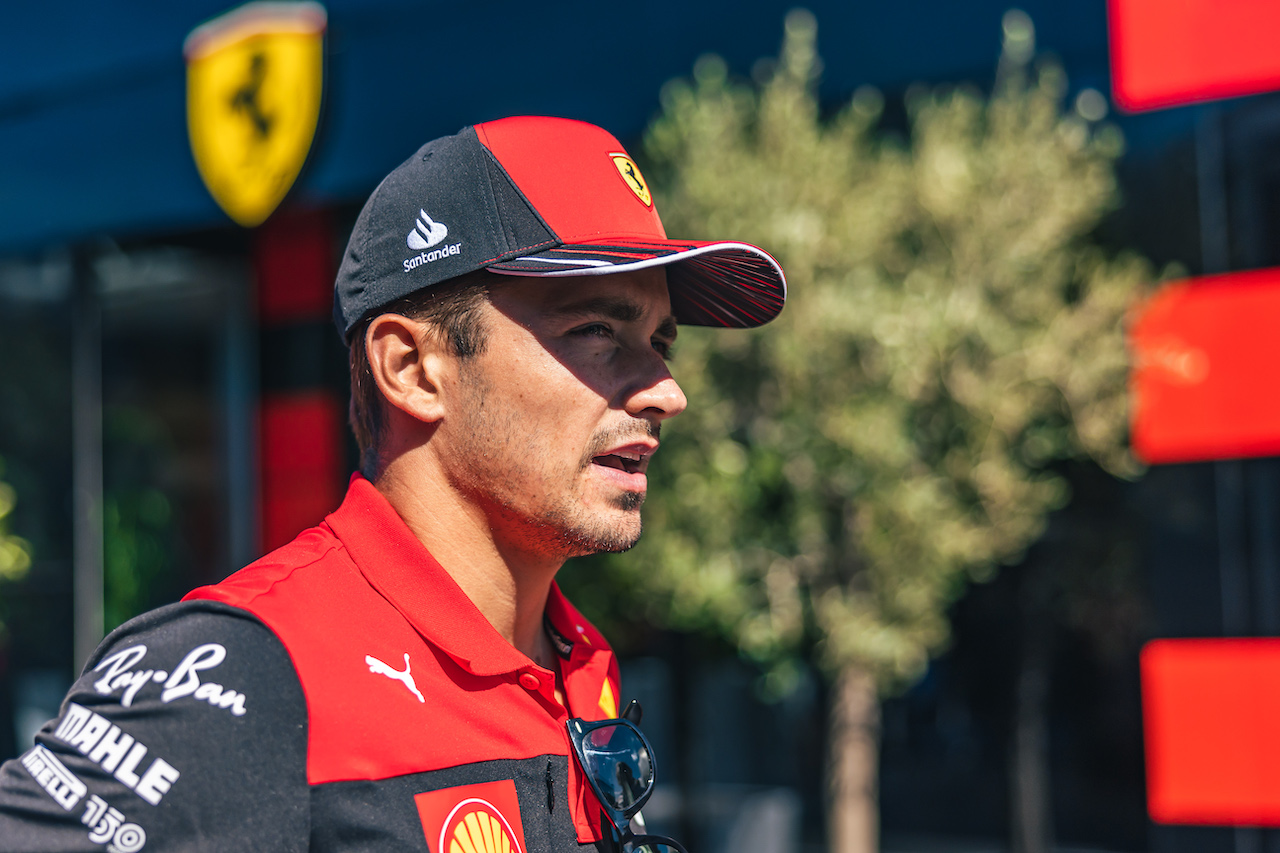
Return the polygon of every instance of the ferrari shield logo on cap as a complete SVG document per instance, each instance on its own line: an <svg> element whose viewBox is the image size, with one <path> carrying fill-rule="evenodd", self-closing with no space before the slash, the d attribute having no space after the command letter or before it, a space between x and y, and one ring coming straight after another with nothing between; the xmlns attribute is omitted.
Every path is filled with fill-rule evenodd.
<svg viewBox="0 0 1280 853"><path fill-rule="evenodd" d="M285 197L304 164L312 142L320 112L326 15L324 7L312 2L252 2L200 26L189 35L183 48L187 64L187 113L190 142L198 171L215 201L236 222L248 228L262 223Z"/></svg>
<svg viewBox="0 0 1280 853"><path fill-rule="evenodd" d="M634 163L627 155L619 153L610 155L613 162L624 182L636 197L647 207L652 205L652 197L647 183Z"/></svg>

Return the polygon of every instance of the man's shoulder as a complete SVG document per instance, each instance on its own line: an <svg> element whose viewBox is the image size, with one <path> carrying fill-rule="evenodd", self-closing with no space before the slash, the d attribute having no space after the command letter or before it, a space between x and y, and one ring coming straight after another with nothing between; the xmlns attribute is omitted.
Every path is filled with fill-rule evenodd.
<svg viewBox="0 0 1280 853"><path fill-rule="evenodd" d="M302 532L289 543L269 553L217 583L193 590L184 597L184 601L203 600L219 601L257 613L264 604L282 596L288 597L307 587L324 586L336 576L350 575L356 568L342 544L326 523Z"/></svg>
<svg viewBox="0 0 1280 853"><path fill-rule="evenodd" d="M303 532L289 544L270 553L217 584L195 589L184 597L184 603L220 603L252 615L274 633L288 653L299 678L309 690L333 677L333 659L354 654L350 646L352 636L412 636L412 629L390 602L380 594L331 528L324 524ZM366 672L362 652L354 658Z"/></svg>
<svg viewBox="0 0 1280 853"><path fill-rule="evenodd" d="M162 706L196 694L203 683L201 674L233 672L246 680L267 685L293 670L279 638L252 613L222 602L199 600L180 602L152 610L121 625L105 638L88 662L77 686L85 696L101 697L99 701L117 703L127 708L156 693ZM245 716L246 688L232 689L235 679L224 679L225 687L200 689L198 698L235 716Z"/></svg>

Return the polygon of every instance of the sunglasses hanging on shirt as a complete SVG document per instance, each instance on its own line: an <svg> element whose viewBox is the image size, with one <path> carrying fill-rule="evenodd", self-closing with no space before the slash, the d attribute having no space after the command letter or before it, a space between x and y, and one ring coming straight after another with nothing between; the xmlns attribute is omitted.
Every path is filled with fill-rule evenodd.
<svg viewBox="0 0 1280 853"><path fill-rule="evenodd" d="M588 721L578 718L568 719L567 726L577 759L614 830L614 842L623 853L687 853L683 845L669 837L634 833L631 823L652 793L655 781L655 771L652 748L636 725L640 717L639 703L632 701L621 718L599 721Z"/></svg>

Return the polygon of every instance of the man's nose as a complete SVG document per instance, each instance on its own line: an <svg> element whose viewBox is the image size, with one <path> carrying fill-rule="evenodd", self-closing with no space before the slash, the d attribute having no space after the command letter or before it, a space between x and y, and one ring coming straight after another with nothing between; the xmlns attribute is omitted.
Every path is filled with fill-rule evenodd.
<svg viewBox="0 0 1280 853"><path fill-rule="evenodd" d="M654 419L658 422L682 413L687 406L687 400L683 391L667 367L665 362L659 361L660 371L655 371L634 386L626 401L625 410L633 416Z"/></svg>

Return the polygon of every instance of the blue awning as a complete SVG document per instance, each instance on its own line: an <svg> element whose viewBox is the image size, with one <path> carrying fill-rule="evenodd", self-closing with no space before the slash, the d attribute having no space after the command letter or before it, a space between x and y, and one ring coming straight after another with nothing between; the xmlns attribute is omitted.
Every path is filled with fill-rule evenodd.
<svg viewBox="0 0 1280 853"><path fill-rule="evenodd" d="M406 0L330 0L325 105L309 163L294 189L294 199L317 203L361 200L386 173L425 141L472 123L513 114L561 114L602 124L624 140L636 139L658 108L659 87L672 77L688 74L696 57L710 51L726 57L733 72L746 75L755 60L776 54L789 1L771 0L630 3L410 2ZM183 40L192 27L236 5L209 0L172 3L65 1L51 4L11 3L0 13L0 255L86 239L171 233L231 223L206 192L193 163L186 136ZM998 55L1004 0L862 4L825 0L808 4L818 18L825 91L842 97L866 81L893 88L915 79L989 79ZM1102 0L1081 4L1039 2L1022 4L1039 26L1040 42L1068 58L1069 69L1105 81L1105 8Z"/></svg>

